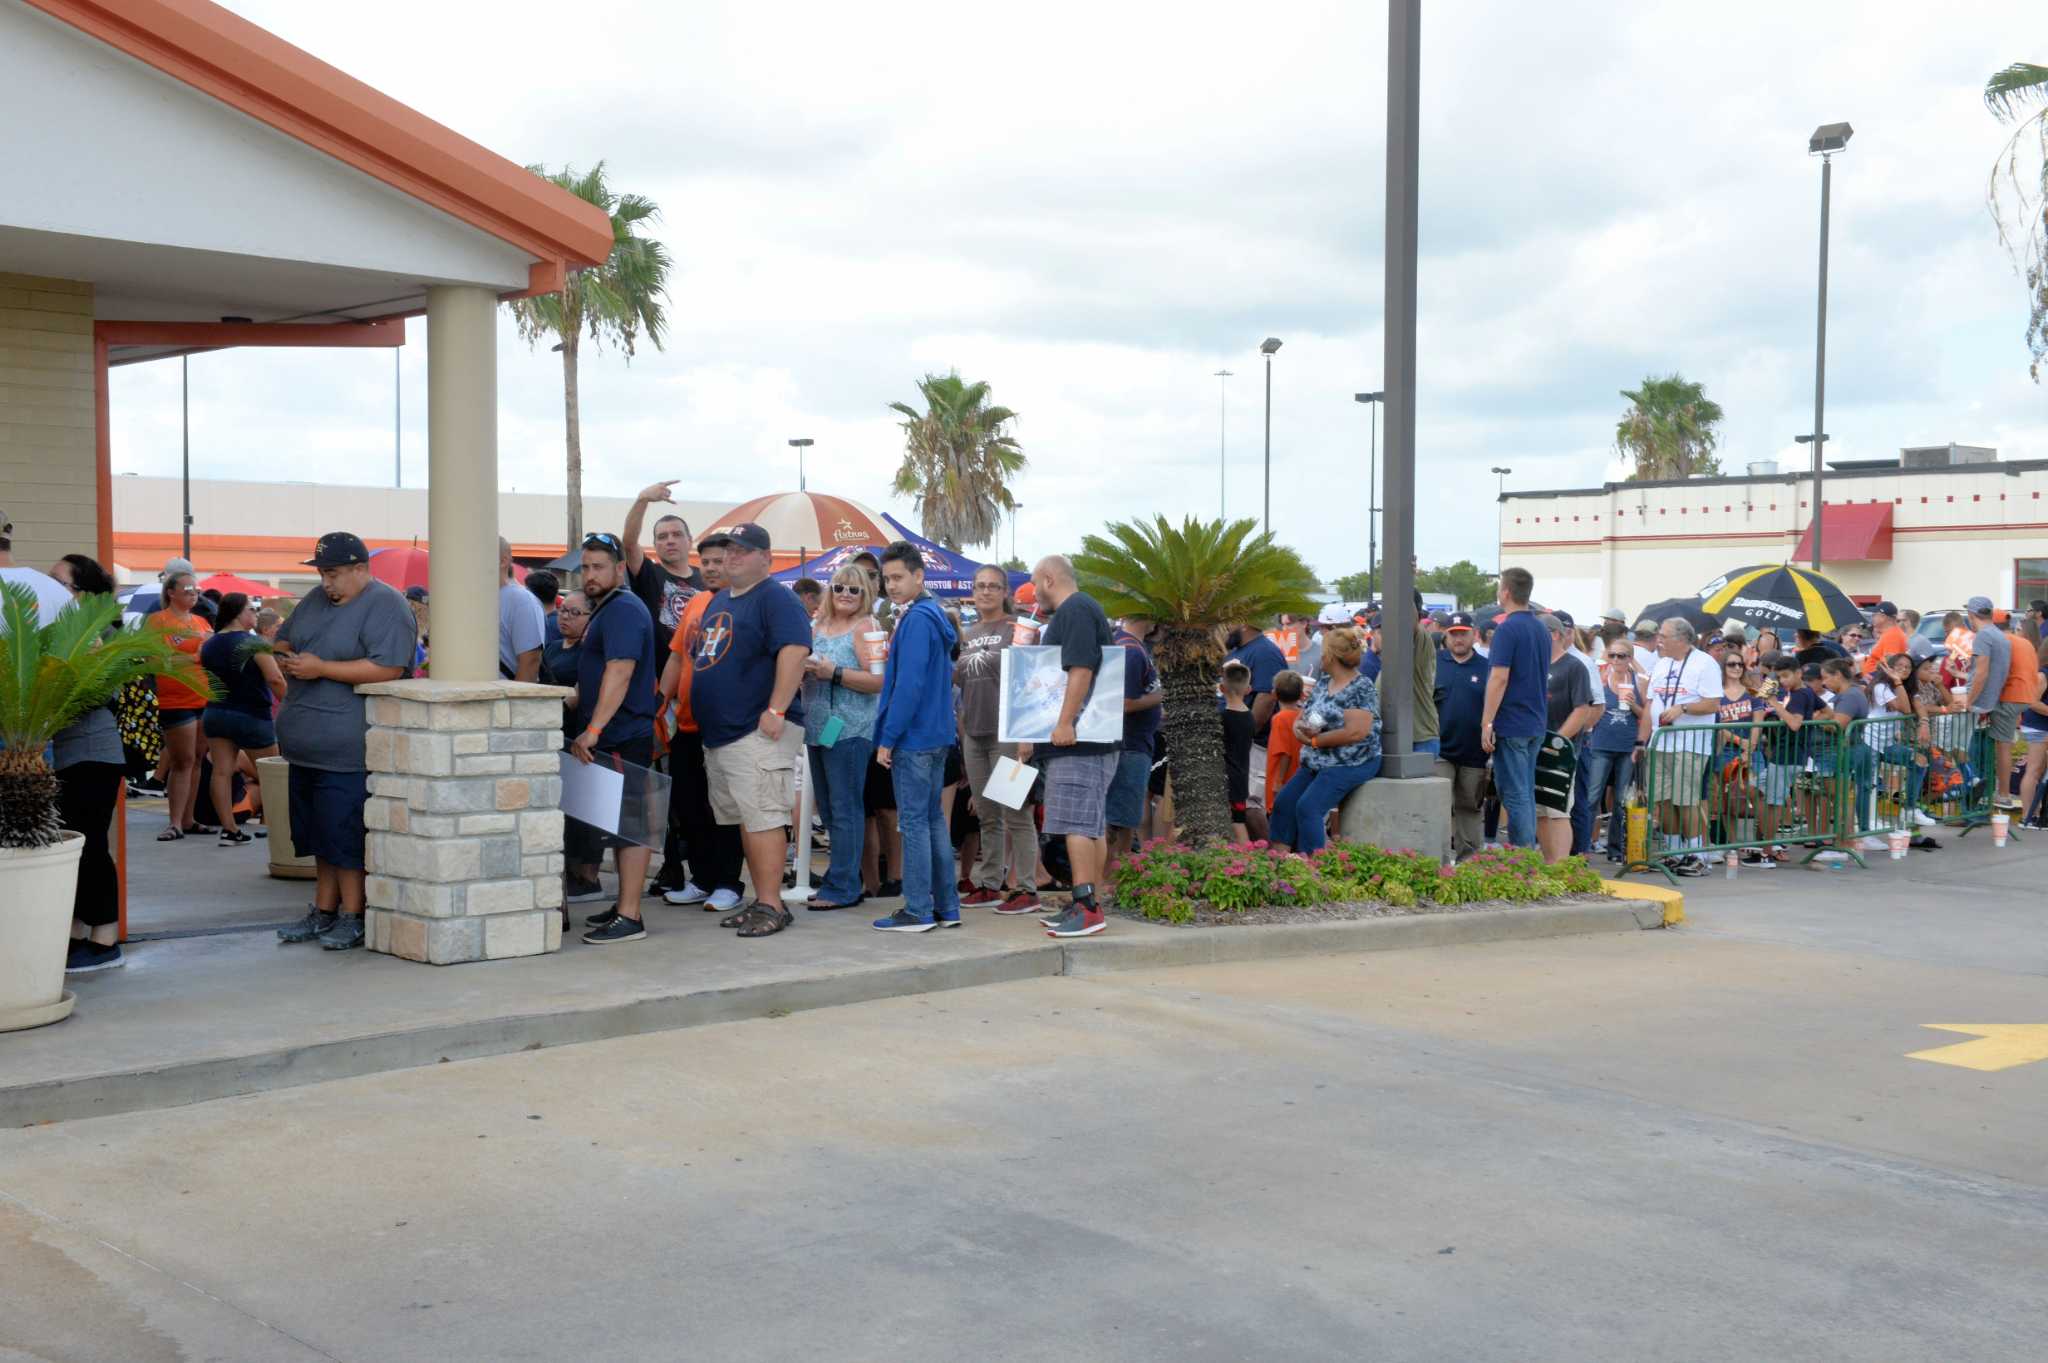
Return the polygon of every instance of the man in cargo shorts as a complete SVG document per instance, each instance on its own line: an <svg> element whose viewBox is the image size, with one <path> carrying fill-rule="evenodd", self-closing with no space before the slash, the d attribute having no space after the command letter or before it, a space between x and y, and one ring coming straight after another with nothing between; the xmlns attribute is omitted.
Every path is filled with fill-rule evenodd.
<svg viewBox="0 0 2048 1363"><path fill-rule="evenodd" d="M1102 606L1078 588L1070 560L1056 554L1041 561L1032 575L1038 602L1056 612L1043 637L1043 646L1058 648L1067 683L1061 711L1048 744L1036 749L1045 767L1044 833L1065 836L1072 869L1073 900L1066 911L1046 925L1049 936L1076 937L1100 933L1106 924L1096 898L1096 884L1105 866L1106 801L1119 764L1120 742L1079 742L1075 730L1112 642L1112 632Z"/></svg>

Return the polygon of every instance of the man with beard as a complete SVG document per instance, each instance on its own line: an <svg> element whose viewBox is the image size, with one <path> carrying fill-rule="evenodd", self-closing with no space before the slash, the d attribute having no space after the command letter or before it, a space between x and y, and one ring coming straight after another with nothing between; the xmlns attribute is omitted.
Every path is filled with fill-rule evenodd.
<svg viewBox="0 0 2048 1363"><path fill-rule="evenodd" d="M623 546L615 536L601 532L585 536L582 546L583 591L591 613L577 652L577 706L580 731L566 749L579 762L616 762L646 768L652 766L657 673L652 616L630 587ZM646 846L602 832L597 841L614 849L619 895L614 907L591 917L584 941L591 944L612 944L645 938L640 900L651 853Z"/></svg>
<svg viewBox="0 0 2048 1363"><path fill-rule="evenodd" d="M370 574L368 549L357 535L342 530L322 536L308 565L318 568L322 589L306 595L280 629L275 645L288 688L274 724L280 753L290 762L289 797L291 835L296 853L316 860L315 904L303 920L278 930L280 940L291 943L319 940L326 950L347 950L363 945L365 896L366 706L356 686L400 679L415 658L415 618L404 596Z"/></svg>

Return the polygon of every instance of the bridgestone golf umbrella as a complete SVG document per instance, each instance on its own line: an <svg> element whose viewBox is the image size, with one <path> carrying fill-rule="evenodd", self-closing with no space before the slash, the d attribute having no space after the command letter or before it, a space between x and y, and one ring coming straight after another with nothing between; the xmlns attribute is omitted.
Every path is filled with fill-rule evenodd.
<svg viewBox="0 0 2048 1363"><path fill-rule="evenodd" d="M1850 623L1862 623L1865 617L1841 587L1822 575L1788 564L1754 566L1735 570L1705 585L1699 593L1704 611L1716 620L1735 618L1753 625L1781 630L1809 629L1826 635Z"/></svg>

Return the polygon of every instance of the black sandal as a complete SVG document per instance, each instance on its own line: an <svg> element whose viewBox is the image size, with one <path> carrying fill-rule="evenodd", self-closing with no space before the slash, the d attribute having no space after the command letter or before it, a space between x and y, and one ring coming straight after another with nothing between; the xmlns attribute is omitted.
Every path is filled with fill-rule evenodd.
<svg viewBox="0 0 2048 1363"><path fill-rule="evenodd" d="M180 840L186 837L185 832L175 826L169 826L154 839L159 842L166 842Z"/></svg>
<svg viewBox="0 0 2048 1363"><path fill-rule="evenodd" d="M737 936L744 938L758 938L776 934L790 926L794 920L788 910L758 902L750 908L747 919L737 930Z"/></svg>
<svg viewBox="0 0 2048 1363"><path fill-rule="evenodd" d="M809 911L819 912L826 911L835 911L856 908L865 902L865 896L861 896L852 901L839 903L812 901L808 902L806 906Z"/></svg>
<svg viewBox="0 0 2048 1363"><path fill-rule="evenodd" d="M719 926L725 928L737 928L748 919L758 905L754 903L747 903L719 920Z"/></svg>

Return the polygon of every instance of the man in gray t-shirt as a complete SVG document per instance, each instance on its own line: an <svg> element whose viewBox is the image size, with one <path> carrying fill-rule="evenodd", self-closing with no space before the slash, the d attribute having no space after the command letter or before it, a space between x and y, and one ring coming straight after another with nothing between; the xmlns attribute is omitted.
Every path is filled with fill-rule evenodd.
<svg viewBox="0 0 2048 1363"><path fill-rule="evenodd" d="M351 532L323 535L309 564L320 569L321 587L302 600L280 629L277 640L280 667L288 679L285 700L275 723L280 752L291 764L289 814L294 850L316 860L315 904L305 919L278 931L284 942L319 940L329 950L362 945L365 874L363 808L367 798L365 702L354 687L401 678L414 658L416 620L404 596L370 575L366 546Z"/></svg>
<svg viewBox="0 0 2048 1363"><path fill-rule="evenodd" d="M1987 729L1994 746L1992 771L1997 774L1992 797L1995 807L2017 807L2018 801L2009 792L2007 781L2019 716L2025 705L2000 700L2011 666L2011 641L1994 618L1992 602L1983 595L1970 598L1965 606L1974 635L1972 645L1973 663L1967 703Z"/></svg>

